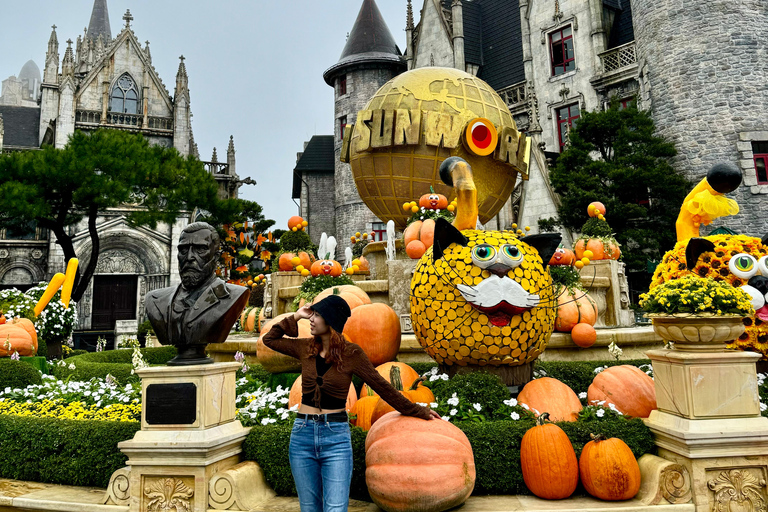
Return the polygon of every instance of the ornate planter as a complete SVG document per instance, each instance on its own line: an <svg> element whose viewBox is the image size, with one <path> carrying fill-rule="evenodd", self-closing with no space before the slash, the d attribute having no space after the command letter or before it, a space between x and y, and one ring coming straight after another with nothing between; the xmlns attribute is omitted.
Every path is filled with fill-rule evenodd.
<svg viewBox="0 0 768 512"><path fill-rule="evenodd" d="M651 318L655 332L665 340L674 343L676 349L686 351L717 351L725 349L726 345L739 337L745 330L742 316L735 315L707 316L685 315L666 315L652 314L647 316Z"/></svg>

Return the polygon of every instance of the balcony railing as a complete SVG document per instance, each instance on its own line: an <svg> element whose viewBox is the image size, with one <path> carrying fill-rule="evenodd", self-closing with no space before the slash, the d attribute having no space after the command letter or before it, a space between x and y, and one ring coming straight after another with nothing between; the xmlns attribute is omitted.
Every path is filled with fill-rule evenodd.
<svg viewBox="0 0 768 512"><path fill-rule="evenodd" d="M635 64L637 63L636 48L635 42L632 41L623 45L604 52L599 55L602 63L604 73L610 73Z"/></svg>
<svg viewBox="0 0 768 512"><path fill-rule="evenodd" d="M107 112L107 125L139 128L143 128L143 115L113 112ZM102 112L93 110L76 110L76 123L80 124L101 125ZM148 116L147 123L147 128L151 130L173 131L173 119L165 117Z"/></svg>
<svg viewBox="0 0 768 512"><path fill-rule="evenodd" d="M214 175L225 175L229 174L229 165L224 162L219 162L205 161L201 163L203 163L204 167L210 174Z"/></svg>
<svg viewBox="0 0 768 512"><path fill-rule="evenodd" d="M514 106L525 102L527 98L526 89L527 81L523 81L511 86L498 90L498 93L510 109Z"/></svg>

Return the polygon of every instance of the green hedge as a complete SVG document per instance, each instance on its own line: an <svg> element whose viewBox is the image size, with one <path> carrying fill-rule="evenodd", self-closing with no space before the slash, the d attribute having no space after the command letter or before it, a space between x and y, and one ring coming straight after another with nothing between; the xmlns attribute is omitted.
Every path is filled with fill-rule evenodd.
<svg viewBox="0 0 768 512"><path fill-rule="evenodd" d="M127 383L132 376L132 348L99 352L91 352L66 359L66 364L61 366L57 365L53 366L53 374L59 379L64 380L68 378L73 380L86 381L94 377L103 378L110 374L121 384ZM151 365L161 365L166 363L177 354L175 347L142 348L141 350L146 362ZM74 370L69 368L70 363L76 365Z"/></svg>
<svg viewBox="0 0 768 512"><path fill-rule="evenodd" d="M0 391L8 387L13 389L26 387L33 384L41 384L42 380L41 373L31 365L21 361L16 361L9 358L0 358ZM2 443L2 439L0 436L0 443Z"/></svg>
<svg viewBox="0 0 768 512"><path fill-rule="evenodd" d="M140 428L139 422L115 422L67 420L0 415L0 477L21 480L68 485L106 487L113 472L124 466L127 458L117 447L118 442L131 439Z"/></svg>
<svg viewBox="0 0 768 512"><path fill-rule="evenodd" d="M530 494L523 481L520 459L520 444L524 433L534 425L534 420L529 417L516 421L461 422L456 424L467 436L473 448L477 473L474 495L489 495ZM255 460L263 469L267 481L279 495L296 495L295 487L291 473L288 453L291 425L254 426L244 444L244 460ZM564 422L557 423L570 438L578 458L583 447L590 439L591 433L621 438L629 445L636 457L655 451L652 433L641 420L607 416L598 420L581 420L572 423ZM367 490L365 484L365 432L353 426L352 437L354 464L351 491L351 496L357 499L367 499Z"/></svg>

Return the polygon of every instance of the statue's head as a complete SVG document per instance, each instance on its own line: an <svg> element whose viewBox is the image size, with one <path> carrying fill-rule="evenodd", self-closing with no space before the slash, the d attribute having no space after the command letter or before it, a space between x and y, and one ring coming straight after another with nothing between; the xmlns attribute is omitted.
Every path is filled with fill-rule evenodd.
<svg viewBox="0 0 768 512"><path fill-rule="evenodd" d="M196 222L189 225L183 230L179 240L178 251L179 271L183 287L188 290L197 288L213 276L216 265L220 241L217 231L210 225L203 222Z"/></svg>

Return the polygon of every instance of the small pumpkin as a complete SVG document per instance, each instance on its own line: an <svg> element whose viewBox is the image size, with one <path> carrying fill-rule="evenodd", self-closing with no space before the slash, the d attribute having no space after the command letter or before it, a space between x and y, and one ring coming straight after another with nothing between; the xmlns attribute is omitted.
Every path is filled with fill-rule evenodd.
<svg viewBox="0 0 768 512"><path fill-rule="evenodd" d="M373 412L380 399L379 395L366 395L359 398L352 408L350 415L353 416L352 423L363 430L367 431L371 428L372 424L371 420Z"/></svg>
<svg viewBox="0 0 768 512"><path fill-rule="evenodd" d="M301 364L299 360L290 356L275 351L266 346L263 342L263 335L269 332L275 324L290 316L295 314L290 312L278 316L267 321L261 330L262 336L260 336L257 342L257 357L258 361L269 373L301 372ZM298 338L311 338L310 325L309 320L305 319L298 320Z"/></svg>
<svg viewBox="0 0 768 512"><path fill-rule="evenodd" d="M574 326L580 323L586 323L593 326L596 321L598 312L596 302L584 291L576 288L570 289L562 286L558 288L557 296L558 303L555 321L555 330L559 332L570 332Z"/></svg>
<svg viewBox="0 0 768 512"><path fill-rule="evenodd" d="M360 346L373 364L377 366L395 359L400 348L401 340L401 327L398 315L389 305L382 303L364 304L354 308L344 327L344 332L352 341Z"/></svg>
<svg viewBox="0 0 768 512"><path fill-rule="evenodd" d="M575 255L573 251L569 249L563 247L559 247L555 252L551 258L549 262L549 266L566 265L572 265L575 260Z"/></svg>
<svg viewBox="0 0 768 512"><path fill-rule="evenodd" d="M546 412L553 421L566 421L575 422L578 418L579 413L582 409L582 404L575 392L565 384L556 379L548 377L541 377L528 382L517 397L518 402L526 405L532 410L536 411L540 414Z"/></svg>
<svg viewBox="0 0 768 512"><path fill-rule="evenodd" d="M608 404L612 403L624 415L640 418L647 418L653 410L657 409L654 380L637 367L630 365L621 365L607 368L596 376L588 389L587 395L588 403L604 401Z"/></svg>
<svg viewBox="0 0 768 512"><path fill-rule="evenodd" d="M289 409L297 405L300 405L303 397L302 384L302 378L300 375L294 382L290 390L288 406ZM347 397L345 407L347 412L351 412L358 400L354 385L350 382L350 388Z"/></svg>
<svg viewBox="0 0 768 512"><path fill-rule="evenodd" d="M600 215L605 215L606 209L602 202L595 201L588 205L588 213L590 217L597 217Z"/></svg>
<svg viewBox="0 0 768 512"><path fill-rule="evenodd" d="M578 240L574 246L574 250L577 260L581 260L586 250L592 251L593 255L590 259L594 261L599 260L612 259L616 260L620 257L621 253L618 243L611 239L604 241L600 239L592 238L594 239L584 239Z"/></svg>
<svg viewBox="0 0 768 512"><path fill-rule="evenodd" d="M37 350L37 346L30 334L26 329L18 325L7 323L0 325L0 357L4 357L9 356L16 352L21 356L34 356Z"/></svg>
<svg viewBox="0 0 768 512"><path fill-rule="evenodd" d="M359 261L358 262L358 267L360 272L369 272L370 270L370 262L363 256L361 256L355 260Z"/></svg>
<svg viewBox="0 0 768 512"><path fill-rule="evenodd" d="M241 323L242 328L244 332L253 332L258 333L260 329L259 321L258 320L261 312L261 308L255 307L246 307L240 317Z"/></svg>
<svg viewBox="0 0 768 512"><path fill-rule="evenodd" d="M315 304L327 297L331 295L338 295L347 302L351 310L366 304L371 304L371 300L365 291L354 285L341 285L325 289L318 294L313 301ZM345 324L345 332L346 334L349 323ZM354 338L351 337L354 343Z"/></svg>
<svg viewBox="0 0 768 512"><path fill-rule="evenodd" d="M587 323L578 323L571 331L572 342L582 348L589 348L596 342L597 334L595 328L591 325Z"/></svg>
<svg viewBox="0 0 768 512"><path fill-rule="evenodd" d="M436 401L434 395L430 388L424 385L424 377L419 377L408 389L404 390L404 393L411 402L424 404L428 405Z"/></svg>
<svg viewBox="0 0 768 512"><path fill-rule="evenodd" d="M339 262L328 258L324 259L319 259L311 264L311 275L314 276L329 275L336 278L342 274L342 268Z"/></svg>
<svg viewBox="0 0 768 512"><path fill-rule="evenodd" d="M288 228L293 231L302 230L307 224L301 216L291 216L288 221Z"/></svg>
<svg viewBox="0 0 768 512"><path fill-rule="evenodd" d="M599 499L610 501L628 500L634 498L639 491L641 483L641 475L639 465L631 450L621 439L615 438L606 439L605 437L592 435L592 440L585 445L582 451L579 463L579 470L582 484L589 494Z"/></svg>
<svg viewBox="0 0 768 512"><path fill-rule="evenodd" d="M405 363L399 362L386 362L376 367L377 372L389 382L392 367L397 366L400 371L400 376L403 387L409 388L419 377L418 373L415 370ZM364 383L359 396L361 397L373 394L377 394Z"/></svg>
<svg viewBox="0 0 768 512"><path fill-rule="evenodd" d="M419 200L419 206L423 208L434 210L442 210L446 209L448 205L448 201L446 196L439 194L434 191L434 187L430 186L430 193L422 195Z"/></svg>
<svg viewBox="0 0 768 512"><path fill-rule="evenodd" d="M404 233L404 244L406 251L410 258L415 259L419 259L428 248L432 246L434 239L435 220L427 219L423 221L418 220L411 223L406 229Z"/></svg>
<svg viewBox="0 0 768 512"><path fill-rule="evenodd" d="M278 262L278 269L281 271L294 271L295 267L291 260L295 257L294 253L287 252L280 255Z"/></svg>
<svg viewBox="0 0 768 512"><path fill-rule="evenodd" d="M442 511L459 506L470 496L475 485L476 471L472 448L465 434L451 422L436 420L428 421L393 413L380 418L367 434L365 443L366 485L375 504L387 512Z"/></svg>
<svg viewBox="0 0 768 512"><path fill-rule="evenodd" d="M568 437L562 429L553 423L546 423L548 413L543 413L537 420L537 425L526 432L522 438L520 452L522 471L525 484L532 493L541 499L563 499L572 495L576 488L579 480L579 473L578 462L572 445Z"/></svg>

